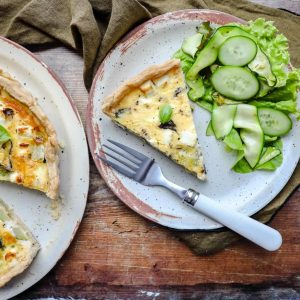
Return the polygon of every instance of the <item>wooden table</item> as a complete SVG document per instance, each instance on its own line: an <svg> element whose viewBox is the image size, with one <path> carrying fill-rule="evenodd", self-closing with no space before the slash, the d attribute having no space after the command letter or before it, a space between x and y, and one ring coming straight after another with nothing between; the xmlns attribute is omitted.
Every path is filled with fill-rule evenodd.
<svg viewBox="0 0 300 300"><path fill-rule="evenodd" d="M244 240L215 255L207 256L196 256L167 230L142 218L129 209L113 195L98 173L92 160L90 160L90 186L87 206L83 220L71 246L53 270L43 279L16 299L28 299L53 297L58 298L117 299L198 299L218 299L222 296L227 299L293 299L300 298L299 288L300 278L300 245L299 241L300 231L300 204L300 190L295 191L291 198L270 224L282 233L284 240L282 248L274 253L269 253ZM35 51L37 55L56 72L65 84L75 102L84 123L88 95L84 87L82 76L82 57L63 46L52 49ZM284 7L299 13L300 7L298 0L282 1L257 1L253 2L265 3L271 6Z"/></svg>

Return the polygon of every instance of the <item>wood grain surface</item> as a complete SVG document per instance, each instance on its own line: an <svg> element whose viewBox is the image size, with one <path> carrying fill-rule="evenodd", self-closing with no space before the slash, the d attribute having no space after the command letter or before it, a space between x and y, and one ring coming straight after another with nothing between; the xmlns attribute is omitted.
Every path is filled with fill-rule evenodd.
<svg viewBox="0 0 300 300"><path fill-rule="evenodd" d="M112 194L95 168L94 163L90 159L91 171L91 180L87 206L83 220L69 249L53 270L38 283L14 299L34 299L52 297L60 298L93 299L244 299L300 299L300 258L300 218L300 189L297 189L286 204L272 221L270 225L279 230L285 239L280 250L274 253L267 252L244 240L214 255L208 256L196 256L182 243L175 238L170 231L144 219L129 209ZM84 87L82 77L82 59L80 55L62 47L45 50L32 48L40 58L54 70L64 83L75 102L84 124L88 94ZM299 1L289 1L294 5L298 8Z"/></svg>

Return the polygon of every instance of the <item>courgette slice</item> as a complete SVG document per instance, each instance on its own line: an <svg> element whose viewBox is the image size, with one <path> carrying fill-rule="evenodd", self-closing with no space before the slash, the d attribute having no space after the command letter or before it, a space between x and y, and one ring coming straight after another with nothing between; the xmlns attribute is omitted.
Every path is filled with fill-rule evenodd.
<svg viewBox="0 0 300 300"><path fill-rule="evenodd" d="M197 33L184 39L183 43L182 44L182 49L185 53L190 55L190 56L194 57L198 49L201 44L203 38L203 34L199 33Z"/></svg>
<svg viewBox="0 0 300 300"><path fill-rule="evenodd" d="M275 157L279 155L280 155L281 151L275 147L267 147L265 151L261 157L256 167L256 169L259 169L260 165L261 166Z"/></svg>
<svg viewBox="0 0 300 300"><path fill-rule="evenodd" d="M212 128L217 139L219 139L223 138L230 133L231 129L232 129L235 115L237 107L236 105L222 105L224 106L219 106L214 108L212 112L212 116L211 120L212 124Z"/></svg>
<svg viewBox="0 0 300 300"><path fill-rule="evenodd" d="M263 148L264 142L264 134L259 122L257 114L257 108L254 106L246 104L238 104L237 107L236 114L234 120L234 128L241 128L240 132L240 136L244 144L244 156L247 161L253 169L258 162Z"/></svg>
<svg viewBox="0 0 300 300"><path fill-rule="evenodd" d="M259 89L259 85L258 81L254 75L249 71L246 68L229 66L220 67L212 74L211 81L215 89L221 94L229 98L236 100L246 100L251 98L256 95Z"/></svg>

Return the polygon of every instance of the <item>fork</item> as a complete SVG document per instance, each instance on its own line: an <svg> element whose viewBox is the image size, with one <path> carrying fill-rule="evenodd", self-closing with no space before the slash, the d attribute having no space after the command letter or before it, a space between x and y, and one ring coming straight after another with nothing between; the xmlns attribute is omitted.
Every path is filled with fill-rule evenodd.
<svg viewBox="0 0 300 300"><path fill-rule="evenodd" d="M258 245L267 250L272 251L278 250L282 243L282 238L280 233L274 229L251 218L241 213L223 207L214 200L192 189L186 189L166 179L162 173L160 166L151 158L133 149L118 142L108 139L107 141L115 146L103 144L103 147L110 151L101 150L106 156L111 157L114 161L108 159L97 154L98 158L108 165L122 174L146 186L162 186L169 190L179 197L182 201L199 212L218 222Z"/></svg>

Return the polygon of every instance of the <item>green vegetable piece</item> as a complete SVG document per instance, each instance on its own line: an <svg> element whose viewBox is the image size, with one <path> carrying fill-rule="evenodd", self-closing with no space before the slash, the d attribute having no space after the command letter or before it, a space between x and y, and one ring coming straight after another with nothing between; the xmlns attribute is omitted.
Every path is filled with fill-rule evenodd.
<svg viewBox="0 0 300 300"><path fill-rule="evenodd" d="M281 151L275 147L267 147L266 150L261 157L256 167L256 169L259 169L259 167L272 159L277 156L281 153Z"/></svg>
<svg viewBox="0 0 300 300"><path fill-rule="evenodd" d="M264 138L265 142L272 142L277 140L279 138L276 136L272 137L267 135L264 135Z"/></svg>
<svg viewBox="0 0 300 300"><path fill-rule="evenodd" d="M260 87L258 92L256 96L254 97L259 98L266 96L269 92L273 90L273 87L270 87L267 83L265 79L261 77L258 77L259 85Z"/></svg>
<svg viewBox="0 0 300 300"><path fill-rule="evenodd" d="M254 101L249 102L249 104L253 105L259 108L270 108L288 113L297 113L297 109L296 102L292 100L281 101L279 102L274 103L269 101L258 100L254 100Z"/></svg>
<svg viewBox="0 0 300 300"><path fill-rule="evenodd" d="M190 56L194 57L200 46L203 38L203 34L199 33L197 33L195 34L184 39L184 40L182 44L182 49L185 53L190 55Z"/></svg>
<svg viewBox="0 0 300 300"><path fill-rule="evenodd" d="M233 126L234 119L237 107L236 105L222 105L224 106L219 106L213 109L212 114L212 120L211 118L212 123L212 127L214 132L217 139L220 139L224 137L229 134Z"/></svg>
<svg viewBox="0 0 300 300"><path fill-rule="evenodd" d="M240 67L222 66L217 69L212 75L211 80L214 87L219 93L231 99L238 100L246 100L256 95L259 89L259 85L258 81L252 72L251 72L245 68Z"/></svg>
<svg viewBox="0 0 300 300"><path fill-rule="evenodd" d="M159 112L159 116L161 124L164 124L168 123L171 119L173 111L172 107L168 104L163 104L160 108Z"/></svg>
<svg viewBox="0 0 300 300"><path fill-rule="evenodd" d="M245 66L253 60L256 55L257 51L257 46L255 42L251 38L243 36L234 36L227 39L220 47L218 55L219 60L223 65L236 66Z"/></svg>
<svg viewBox="0 0 300 300"><path fill-rule="evenodd" d="M185 75L194 63L194 59L189 55L183 52L181 48L173 54L173 58L175 58L180 59L181 63L181 67Z"/></svg>
<svg viewBox="0 0 300 300"><path fill-rule="evenodd" d="M228 135L226 136L225 136L224 140L223 140L225 144L229 147L234 150L242 150L244 149L242 141L239 135L239 134L236 129L232 128L232 129Z"/></svg>
<svg viewBox="0 0 300 300"><path fill-rule="evenodd" d="M193 80L189 80L187 79L186 81L190 89L188 93L189 98L193 101L196 101L204 95L205 91L205 89L202 78L200 77L196 78L198 79Z"/></svg>
<svg viewBox="0 0 300 300"><path fill-rule="evenodd" d="M271 87L275 86L276 82L276 78L272 71L271 63L270 62L267 55L258 47L256 56L255 57L248 65L251 71L255 72L256 73L261 77L262 77L266 79L269 86Z"/></svg>
<svg viewBox="0 0 300 300"><path fill-rule="evenodd" d="M213 129L212 130L211 120L208 124L206 131L206 136L214 136L215 135Z"/></svg>
<svg viewBox="0 0 300 300"><path fill-rule="evenodd" d="M2 145L11 139L11 137L9 133L5 127L1 125L0 126L0 145Z"/></svg>
<svg viewBox="0 0 300 300"><path fill-rule="evenodd" d="M206 101L202 100L200 101L195 102L199 105L197 106L199 106L210 112L214 111L213 110L213 105L210 103Z"/></svg>
<svg viewBox="0 0 300 300"><path fill-rule="evenodd" d="M258 115L261 126L264 133L265 134L269 136L281 136L287 134L292 128L292 122L290 118L284 113L280 111L274 109L268 108L258 108Z"/></svg>
<svg viewBox="0 0 300 300"><path fill-rule="evenodd" d="M236 114L234 120L234 128L241 128L240 132L240 136L244 144L245 159L253 169L259 160L263 148L264 142L264 134L259 122L257 114L257 108L254 106L246 104L238 104Z"/></svg>
<svg viewBox="0 0 300 300"><path fill-rule="evenodd" d="M253 172L253 170L250 166L246 159L244 158L240 159L232 168L232 170L233 170L238 173L248 173Z"/></svg>

